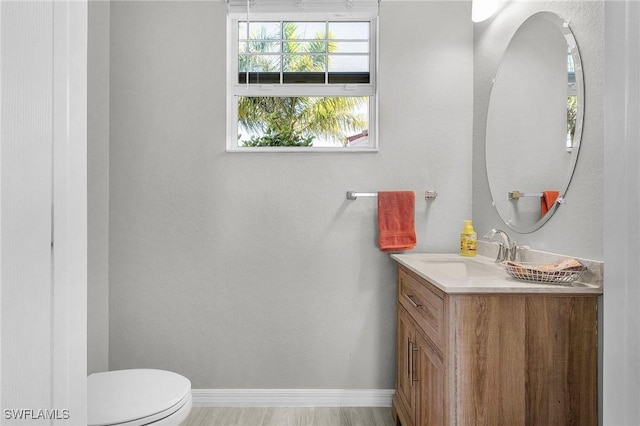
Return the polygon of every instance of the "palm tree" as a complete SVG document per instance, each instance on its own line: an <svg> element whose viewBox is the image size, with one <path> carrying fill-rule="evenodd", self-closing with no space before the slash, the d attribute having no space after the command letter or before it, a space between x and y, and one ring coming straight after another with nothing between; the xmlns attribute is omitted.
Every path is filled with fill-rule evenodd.
<svg viewBox="0 0 640 426"><path fill-rule="evenodd" d="M367 98L357 97L302 97L240 97L238 101L238 118L241 128L248 133L256 135L244 142L244 146L311 146L316 136L343 143L345 134L361 130L367 126L366 117L354 112L366 102ZM297 27L295 23L287 22L282 25L283 35L283 60L282 69L292 73L324 73L327 55L325 49L329 52L333 52L338 48L333 42L326 43L321 35L316 35L316 42L297 42ZM265 73L280 73L280 64L270 60L266 54L261 56L241 57L239 66L241 70L257 71ZM256 37L260 41L251 41L251 50L259 52L267 52L271 45L268 40L276 38L263 32ZM330 33L326 39L331 39ZM254 59L250 65L249 59Z"/></svg>

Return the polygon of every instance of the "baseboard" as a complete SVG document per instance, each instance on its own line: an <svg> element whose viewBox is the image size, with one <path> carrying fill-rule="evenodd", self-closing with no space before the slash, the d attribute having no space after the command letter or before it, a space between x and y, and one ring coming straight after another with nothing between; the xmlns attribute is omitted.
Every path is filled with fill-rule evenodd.
<svg viewBox="0 0 640 426"><path fill-rule="evenodd" d="M361 390L329 389L192 389L193 406L206 407L335 407L339 406L360 407L391 407L394 389L365 389Z"/></svg>

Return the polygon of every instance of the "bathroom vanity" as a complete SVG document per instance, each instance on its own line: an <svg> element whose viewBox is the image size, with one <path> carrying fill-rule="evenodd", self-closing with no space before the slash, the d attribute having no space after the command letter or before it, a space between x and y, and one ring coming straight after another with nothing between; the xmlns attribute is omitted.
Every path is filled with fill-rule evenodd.
<svg viewBox="0 0 640 426"><path fill-rule="evenodd" d="M602 291L601 286L585 284L559 285L521 282L508 277L492 259L480 256L468 260L454 254L400 254L391 256L398 262L396 359L397 367L396 391L393 401L393 417L402 426L443 425L597 425L597 300Z"/></svg>

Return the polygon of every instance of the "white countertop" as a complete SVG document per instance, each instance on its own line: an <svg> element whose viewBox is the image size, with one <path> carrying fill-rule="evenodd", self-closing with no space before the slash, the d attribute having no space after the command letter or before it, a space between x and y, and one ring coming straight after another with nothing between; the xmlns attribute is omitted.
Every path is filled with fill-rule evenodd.
<svg viewBox="0 0 640 426"><path fill-rule="evenodd" d="M576 281L570 284L545 284L522 281L512 278L506 273L501 265L495 263L494 259L479 255L472 257L464 257L454 253L408 253L404 254L391 254L393 259L413 272L447 293L453 294L476 293L515 293L602 294L602 286L588 282Z"/></svg>

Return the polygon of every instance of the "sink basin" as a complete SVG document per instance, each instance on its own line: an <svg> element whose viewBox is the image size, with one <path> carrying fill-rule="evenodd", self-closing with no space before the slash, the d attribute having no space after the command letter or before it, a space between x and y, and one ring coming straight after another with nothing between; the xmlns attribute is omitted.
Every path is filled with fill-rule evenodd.
<svg viewBox="0 0 640 426"><path fill-rule="evenodd" d="M422 260L424 272L431 276L438 277L445 279L463 279L486 278L496 278L504 276L504 272L498 265L492 264L486 264L471 258L459 258L457 259L435 261L431 260Z"/></svg>

